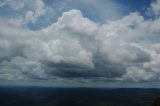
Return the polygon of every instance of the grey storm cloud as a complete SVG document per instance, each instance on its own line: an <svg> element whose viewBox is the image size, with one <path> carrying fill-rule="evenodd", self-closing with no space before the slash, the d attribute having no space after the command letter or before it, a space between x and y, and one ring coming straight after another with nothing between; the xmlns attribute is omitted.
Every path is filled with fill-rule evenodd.
<svg viewBox="0 0 160 106"><path fill-rule="evenodd" d="M73 81L79 81L75 78L85 81L96 78L98 80L106 79L105 81L115 80L124 81L146 81L159 80L160 71L159 70L160 59L160 55L158 51L159 47L159 43L154 43L150 42L150 38L160 33L160 17L153 20L145 20L143 16L136 12L130 14L118 20L114 21L110 21L106 23L100 25L85 17L83 15L79 10L74 9L63 13L61 17L59 17L58 21L47 27L37 31L32 30L24 27L24 24L31 21L36 21L36 18L46 13L39 13L45 6L41 1L38 6L35 13L25 13L30 15L27 20L27 15L24 20L20 20L18 26L16 24L14 19L10 21L2 19L0 21L1 25L0 26L0 79L11 80L35 80L62 81L66 80ZM159 5L157 0L157 4L153 3L150 8L157 16L159 9L154 5Z"/></svg>

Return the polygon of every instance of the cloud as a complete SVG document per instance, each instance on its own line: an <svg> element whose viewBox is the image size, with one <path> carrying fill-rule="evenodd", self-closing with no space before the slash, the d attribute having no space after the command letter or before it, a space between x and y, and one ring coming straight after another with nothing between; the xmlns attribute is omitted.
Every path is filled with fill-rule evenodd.
<svg viewBox="0 0 160 106"><path fill-rule="evenodd" d="M0 2L1 6L0 7L8 6L15 10L21 9L24 8L25 4L29 1L26 0L23 0L23 2L20 2L20 0L13 0L15 1L7 0L1 0ZM19 5L16 4L19 3Z"/></svg>
<svg viewBox="0 0 160 106"><path fill-rule="evenodd" d="M28 28L15 25L17 21L15 20L1 19L0 22L0 39L0 79L11 80L42 80L64 82L88 82L97 80L108 81L159 81L159 57L160 57L158 48L159 43L154 41L153 37L157 37L160 31L158 25L159 27L159 18L152 20L148 20L144 18L141 14L137 12L131 13L118 20L113 21L109 21L103 24L98 24L88 18L84 17L80 10L73 9L63 13L61 17L58 18L57 22L56 22L49 26L40 30L35 31ZM23 18L29 22L35 22L37 18L45 13L43 9L46 8L42 1L36 1L39 2L35 8L35 11L27 11L28 16Z"/></svg>
<svg viewBox="0 0 160 106"><path fill-rule="evenodd" d="M34 24L39 22L37 21L41 21L40 18L41 17L43 17L43 20L48 21L50 21L50 18L46 17L45 16L45 15L49 15L52 19L54 17L51 17L55 15L54 9L46 5L43 1L44 0L21 0L23 1L19 0L3 0L0 2L1 6L0 6L3 10L3 8L8 8L8 11L4 14L8 14L9 17L11 14L11 18L9 22L12 23L14 24L12 25L23 27L23 26L28 27L29 24ZM17 4L18 2L18 6ZM6 18L8 18L7 16ZM12 14L13 13L15 14Z"/></svg>
<svg viewBox="0 0 160 106"><path fill-rule="evenodd" d="M124 79L136 81L136 82L141 81L152 81L154 78L155 77L155 73L151 72L147 72L147 71L140 67L129 67L127 68L127 72L123 77Z"/></svg>
<svg viewBox="0 0 160 106"><path fill-rule="evenodd" d="M81 11L85 17L87 17L92 20L98 23L103 23L107 21L108 20L115 20L121 18L119 17L123 17L124 7L122 4L115 2L117 1L109 0L108 1L102 0L101 1L95 0L90 1L82 0L67 0L63 1L65 0L59 0L61 1L57 1L49 2L49 4L52 8L53 7L56 12L58 17L57 18L64 12L68 11L72 9L76 9Z"/></svg>
<svg viewBox="0 0 160 106"><path fill-rule="evenodd" d="M160 0L155 0L155 2L151 3L151 9L153 13L154 14L158 16L159 14L160 16Z"/></svg>

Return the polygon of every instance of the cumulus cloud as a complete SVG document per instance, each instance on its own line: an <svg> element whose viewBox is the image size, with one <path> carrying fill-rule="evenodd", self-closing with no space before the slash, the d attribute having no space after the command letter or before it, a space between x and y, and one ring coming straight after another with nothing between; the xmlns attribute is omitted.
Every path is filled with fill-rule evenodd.
<svg viewBox="0 0 160 106"><path fill-rule="evenodd" d="M28 24L32 23L36 23L39 18L40 17L45 16L45 15L50 13L54 14L54 12L53 8L50 7L45 5L46 4L42 1L44 0L33 0L35 1L31 0L4 0L0 1L0 6L1 8L5 8L8 7L10 12L12 12L8 14L14 13L16 14L12 14L12 18L8 21L11 23L16 26L21 26L19 27L26 26ZM49 15L52 16L54 15ZM47 17L46 20L48 19Z"/></svg>
<svg viewBox="0 0 160 106"><path fill-rule="evenodd" d="M38 31L34 31L25 27L18 27L14 25L16 21L14 20L11 22L7 20L1 19L0 32L0 79L15 80L36 80L61 81L76 82L80 81L85 82L93 81L94 79L98 80L108 81L112 80L113 81L158 81L160 73L158 69L160 64L159 59L160 55L159 46L160 44L151 39L153 37L157 37L160 31L159 27L159 18L152 20L147 20L139 13L135 12L128 15L118 20L114 21L109 21L106 23L100 25L85 17L83 15L80 10L73 9L63 13L61 17L56 22L49 26ZM37 17L44 15L45 11L45 5L41 0L37 0L36 7L33 11L28 11L24 20L28 22L35 22Z"/></svg>
<svg viewBox="0 0 160 106"><path fill-rule="evenodd" d="M151 3L151 9L153 13L153 14L158 15L160 15L160 0L156 0L155 2Z"/></svg>

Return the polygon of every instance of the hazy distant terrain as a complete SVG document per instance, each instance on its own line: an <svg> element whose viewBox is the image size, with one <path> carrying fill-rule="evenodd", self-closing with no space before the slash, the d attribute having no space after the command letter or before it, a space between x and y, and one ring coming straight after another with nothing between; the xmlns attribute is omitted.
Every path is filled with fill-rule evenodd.
<svg viewBox="0 0 160 106"><path fill-rule="evenodd" d="M160 96L160 89L136 89L132 88L114 89L110 89L102 88L104 89L96 88L62 88L34 87L0 87L0 106L153 106L153 101ZM160 105L155 105L158 106Z"/></svg>

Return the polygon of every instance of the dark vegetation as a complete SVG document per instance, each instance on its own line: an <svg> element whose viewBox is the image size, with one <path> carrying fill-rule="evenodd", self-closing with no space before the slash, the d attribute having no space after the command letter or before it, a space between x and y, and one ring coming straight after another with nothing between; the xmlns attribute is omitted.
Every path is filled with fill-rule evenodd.
<svg viewBox="0 0 160 106"><path fill-rule="evenodd" d="M87 88L57 88L37 87L0 87L0 106L160 106L160 89L138 89L130 88L116 89L107 89Z"/></svg>

